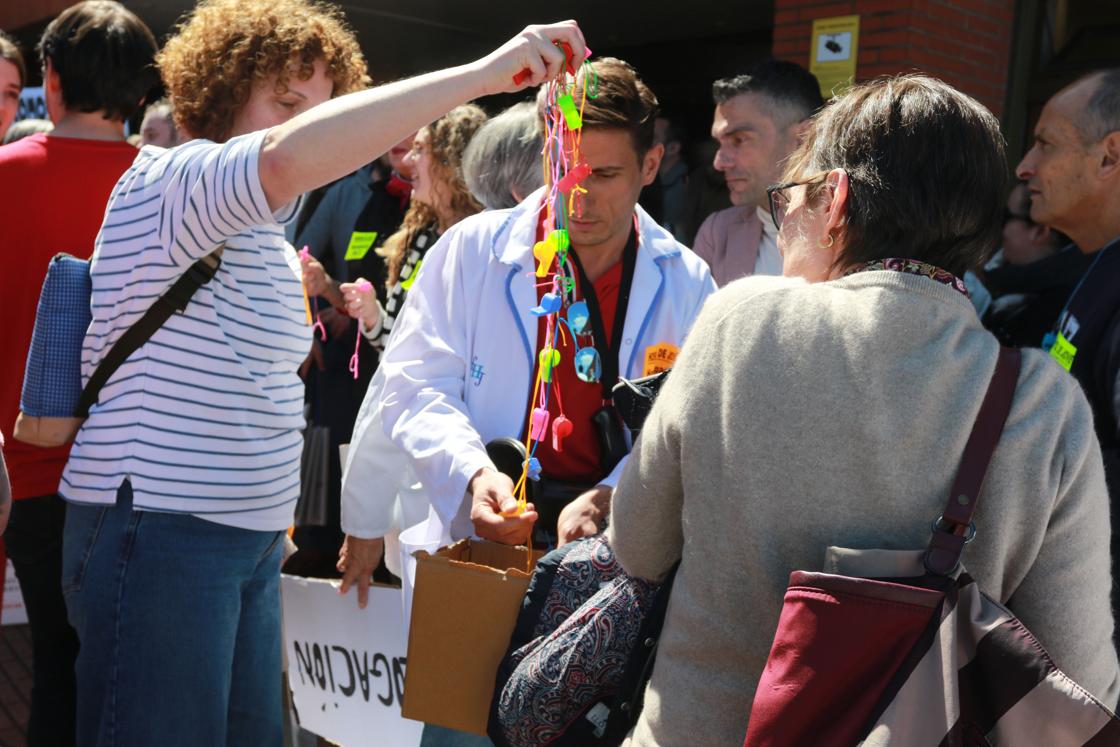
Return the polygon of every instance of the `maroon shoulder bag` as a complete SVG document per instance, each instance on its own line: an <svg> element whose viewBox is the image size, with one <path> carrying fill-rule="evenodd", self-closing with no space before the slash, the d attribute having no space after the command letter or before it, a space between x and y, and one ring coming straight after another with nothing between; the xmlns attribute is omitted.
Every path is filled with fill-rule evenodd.
<svg viewBox="0 0 1120 747"><path fill-rule="evenodd" d="M1003 347L942 515L933 523L930 541L925 551L848 550L830 547L825 573L795 571L791 575L773 645L755 695L744 747L888 745L1048 745L1058 747L1120 745L1120 719L1056 667L1042 646L1010 611L983 593L960 565L963 548L975 535L973 516L983 480L1010 410L1020 367L1020 352Z"/></svg>

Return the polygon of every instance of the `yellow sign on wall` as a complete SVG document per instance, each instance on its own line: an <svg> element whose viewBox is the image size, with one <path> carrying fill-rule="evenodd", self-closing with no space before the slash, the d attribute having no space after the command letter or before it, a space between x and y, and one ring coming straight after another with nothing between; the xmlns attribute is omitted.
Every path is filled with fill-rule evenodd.
<svg viewBox="0 0 1120 747"><path fill-rule="evenodd" d="M813 21L810 70L819 80L822 96L826 99L838 94L851 85L855 78L858 53L859 29L859 15L817 19Z"/></svg>

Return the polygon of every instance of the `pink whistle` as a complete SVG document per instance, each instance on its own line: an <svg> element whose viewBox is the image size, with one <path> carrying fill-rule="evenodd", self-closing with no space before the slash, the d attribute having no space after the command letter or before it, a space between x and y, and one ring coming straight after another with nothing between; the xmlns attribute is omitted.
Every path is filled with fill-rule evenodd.
<svg viewBox="0 0 1120 747"><path fill-rule="evenodd" d="M298 252L301 261L308 261L311 259L309 249L306 245Z"/></svg>
<svg viewBox="0 0 1120 747"><path fill-rule="evenodd" d="M373 287L371 283L367 279L357 285L357 289L363 291L370 291Z"/></svg>
<svg viewBox="0 0 1120 747"><path fill-rule="evenodd" d="M592 171L591 167L585 162L580 162L570 170L565 175L556 186L559 192L569 192L578 184L591 175Z"/></svg>
<svg viewBox="0 0 1120 747"><path fill-rule="evenodd" d="M538 407L533 409L531 419L531 427L530 436L532 441L539 441L543 439L546 433L549 420L549 414L547 409Z"/></svg>
<svg viewBox="0 0 1120 747"><path fill-rule="evenodd" d="M557 452L562 452L562 440L572 433L574 427L571 421L563 415L559 415L553 422L552 431L552 443L553 449Z"/></svg>

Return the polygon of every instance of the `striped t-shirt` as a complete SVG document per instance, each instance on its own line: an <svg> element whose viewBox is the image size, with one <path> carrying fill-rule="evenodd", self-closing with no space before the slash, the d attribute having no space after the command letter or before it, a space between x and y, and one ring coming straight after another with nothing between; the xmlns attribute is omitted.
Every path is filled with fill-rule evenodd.
<svg viewBox="0 0 1120 747"><path fill-rule="evenodd" d="M282 530L290 524L299 490L303 419L303 386L296 370L309 351L311 335L305 314L298 261L279 224L294 216L296 204L271 213L257 171L263 131L220 144L199 139L170 150L146 147L114 188L92 260L92 322L83 345L83 380L119 338L192 263L226 241L219 273L194 295L184 313L174 315L112 375L77 437L59 489L64 498L75 503L112 504L123 480L130 479L136 509L190 513L211 521L254 530Z"/></svg>

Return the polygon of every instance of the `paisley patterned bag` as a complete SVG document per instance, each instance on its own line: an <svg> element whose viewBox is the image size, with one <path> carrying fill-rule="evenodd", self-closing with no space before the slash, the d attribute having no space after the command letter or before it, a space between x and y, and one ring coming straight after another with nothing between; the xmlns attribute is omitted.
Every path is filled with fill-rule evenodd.
<svg viewBox="0 0 1120 747"><path fill-rule="evenodd" d="M497 747L511 747L620 744L640 709L640 698L649 676L673 576L661 585L630 577L623 572L603 534L569 544L541 558L534 573L505 658L500 666L491 711L489 734Z"/></svg>

